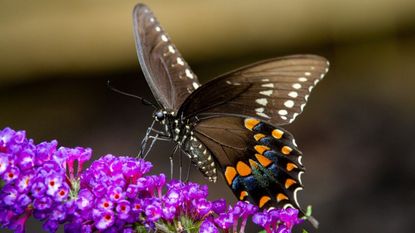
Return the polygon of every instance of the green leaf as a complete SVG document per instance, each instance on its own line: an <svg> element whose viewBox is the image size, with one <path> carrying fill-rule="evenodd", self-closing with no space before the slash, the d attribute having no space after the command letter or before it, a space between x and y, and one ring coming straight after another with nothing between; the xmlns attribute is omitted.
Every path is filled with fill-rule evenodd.
<svg viewBox="0 0 415 233"><path fill-rule="evenodd" d="M135 231L138 233L147 233L147 232L146 228L142 225L139 225L135 226Z"/></svg>
<svg viewBox="0 0 415 233"><path fill-rule="evenodd" d="M168 225L163 223L156 222L155 225L155 226L157 230L157 232L168 233L173 233L176 231L172 231L170 230Z"/></svg>
<svg viewBox="0 0 415 233"><path fill-rule="evenodd" d="M181 222L182 226L186 232L193 233L198 233L199 231L200 226L200 222L194 222L190 217L186 216L181 216Z"/></svg>
<svg viewBox="0 0 415 233"><path fill-rule="evenodd" d="M308 219L312 214L312 206L310 205L308 205L306 211L305 216L304 216L300 219Z"/></svg>
<svg viewBox="0 0 415 233"><path fill-rule="evenodd" d="M308 204L306 212L306 216L311 216L312 214L312 207L313 206L309 205Z"/></svg>
<svg viewBox="0 0 415 233"><path fill-rule="evenodd" d="M264 230L261 231L257 233L266 233L266 231Z"/></svg>
<svg viewBox="0 0 415 233"><path fill-rule="evenodd" d="M303 228L302 233L308 233L308 231L304 229Z"/></svg>

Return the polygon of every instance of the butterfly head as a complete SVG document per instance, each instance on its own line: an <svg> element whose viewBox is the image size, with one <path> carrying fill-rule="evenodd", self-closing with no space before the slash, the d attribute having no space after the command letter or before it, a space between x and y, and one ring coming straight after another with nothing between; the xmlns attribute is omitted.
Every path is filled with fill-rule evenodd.
<svg viewBox="0 0 415 233"><path fill-rule="evenodd" d="M173 121L174 117L175 117L174 112L170 111L167 111L166 109L160 109L156 111L155 111L153 115L153 118L158 122L159 122L163 124L167 124L172 121Z"/></svg>
<svg viewBox="0 0 415 233"><path fill-rule="evenodd" d="M162 122L166 117L167 112L163 110L159 110L155 112L154 115L154 119L159 122Z"/></svg>

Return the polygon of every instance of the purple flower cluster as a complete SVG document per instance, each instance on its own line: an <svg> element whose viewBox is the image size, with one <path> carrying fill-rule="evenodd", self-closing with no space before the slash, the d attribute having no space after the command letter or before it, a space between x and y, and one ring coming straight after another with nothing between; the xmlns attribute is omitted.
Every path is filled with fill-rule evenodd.
<svg viewBox="0 0 415 233"><path fill-rule="evenodd" d="M252 217L253 222L261 226L268 232L291 232L292 227L300 222L297 209L263 211L259 212L256 206L241 201L233 206L227 207L225 200L209 201L207 186L194 183L185 183L173 180L167 183L164 175L146 175L152 167L151 163L136 158L107 155L93 162L89 168L83 171L83 164L91 158L92 149L79 147L73 148L57 147L57 141L45 142L35 145L32 139L27 139L24 131L17 131L7 128L0 131L0 227L12 229L16 232L25 232L25 221L31 216L43 222L43 228L49 232L55 232L62 224L66 233L89 232L121 232L125 233L144 232L153 229L163 229L170 232L180 232L187 229L192 232L197 231L205 233L216 232L244 232L248 219Z"/></svg>
<svg viewBox="0 0 415 233"><path fill-rule="evenodd" d="M65 148L57 149L57 141L47 142L36 145L30 140L26 139L24 130L16 132L9 128L0 131L0 171L1 181L0 204L0 224L5 227L15 230L15 232L23 232L26 220L32 215L37 219L44 221L44 228L50 231L55 231L60 222L66 219L67 202L63 201L67 199L71 188L65 179L65 167L64 163L71 155L65 152ZM81 150L85 157L90 157L91 149L71 149L74 150Z"/></svg>
<svg viewBox="0 0 415 233"><path fill-rule="evenodd" d="M298 218L299 210L292 208L287 208L285 209L273 209L268 211L266 210L257 213L252 217L252 221L258 225L259 225L265 229L267 233L275 232L278 233L291 233L292 227L302 222L303 220Z"/></svg>

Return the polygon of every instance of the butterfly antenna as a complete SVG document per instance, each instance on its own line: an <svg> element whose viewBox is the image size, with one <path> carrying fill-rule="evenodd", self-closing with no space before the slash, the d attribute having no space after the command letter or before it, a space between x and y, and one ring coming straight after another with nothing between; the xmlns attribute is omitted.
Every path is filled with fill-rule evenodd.
<svg viewBox="0 0 415 233"><path fill-rule="evenodd" d="M127 96L135 98L140 100L143 105L151 106L155 109L158 109L157 105L146 99L142 97L132 94L125 92L113 87L110 82L110 80L108 80L107 83L107 87L111 90L117 93Z"/></svg>

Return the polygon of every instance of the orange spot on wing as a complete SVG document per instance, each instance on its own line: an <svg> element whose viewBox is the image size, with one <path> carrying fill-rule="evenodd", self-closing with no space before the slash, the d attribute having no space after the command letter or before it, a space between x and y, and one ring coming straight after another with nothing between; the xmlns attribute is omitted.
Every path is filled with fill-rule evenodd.
<svg viewBox="0 0 415 233"><path fill-rule="evenodd" d="M224 174L228 184L231 185L235 177L236 177L237 173L234 167L228 166L225 171Z"/></svg>
<svg viewBox="0 0 415 233"><path fill-rule="evenodd" d="M272 161L266 157L260 154L255 154L256 157L259 162L262 166L266 167L272 163Z"/></svg>
<svg viewBox="0 0 415 233"><path fill-rule="evenodd" d="M236 169L239 175L243 176L247 176L251 174L252 171L250 167L245 163L241 161L239 161L236 166Z"/></svg>
<svg viewBox="0 0 415 233"><path fill-rule="evenodd" d="M263 134L257 133L259 134L255 134L254 137L256 141L258 141L266 136Z"/></svg>
<svg viewBox="0 0 415 233"><path fill-rule="evenodd" d="M281 193L279 193L276 198L278 202L282 201L283 200L288 200L288 197L285 195Z"/></svg>
<svg viewBox="0 0 415 233"><path fill-rule="evenodd" d="M252 118L248 118L246 119L245 119L244 123L246 128L250 130L252 130L260 121L256 119Z"/></svg>
<svg viewBox="0 0 415 233"><path fill-rule="evenodd" d="M272 136L277 139L281 139L284 133L284 132L278 129L274 129L272 132Z"/></svg>
<svg viewBox="0 0 415 233"><path fill-rule="evenodd" d="M262 208L267 202L271 200L272 199L268 196L262 196L259 202L259 207Z"/></svg>
<svg viewBox="0 0 415 233"><path fill-rule="evenodd" d="M285 185L286 190L287 189L292 186L292 185L296 183L296 181L292 179L288 178L287 180L286 178Z"/></svg>
<svg viewBox="0 0 415 233"><path fill-rule="evenodd" d="M271 149L270 148L266 146L261 145L257 145L253 147L255 148L255 149L259 154L263 154L265 150L266 151Z"/></svg>
<svg viewBox="0 0 415 233"><path fill-rule="evenodd" d="M299 168L293 163L287 163L286 168L287 171L291 171L296 168Z"/></svg>
<svg viewBox="0 0 415 233"><path fill-rule="evenodd" d="M248 192L246 191L242 191L240 194L240 195L239 199L242 200L244 200L247 195L248 197Z"/></svg>
<svg viewBox="0 0 415 233"><path fill-rule="evenodd" d="M285 155L289 155L292 150L293 149L287 146L283 146L281 150L281 152Z"/></svg>
<svg viewBox="0 0 415 233"><path fill-rule="evenodd" d="M252 168L257 168L258 166L258 165L254 160L250 159L249 158L249 162Z"/></svg>

